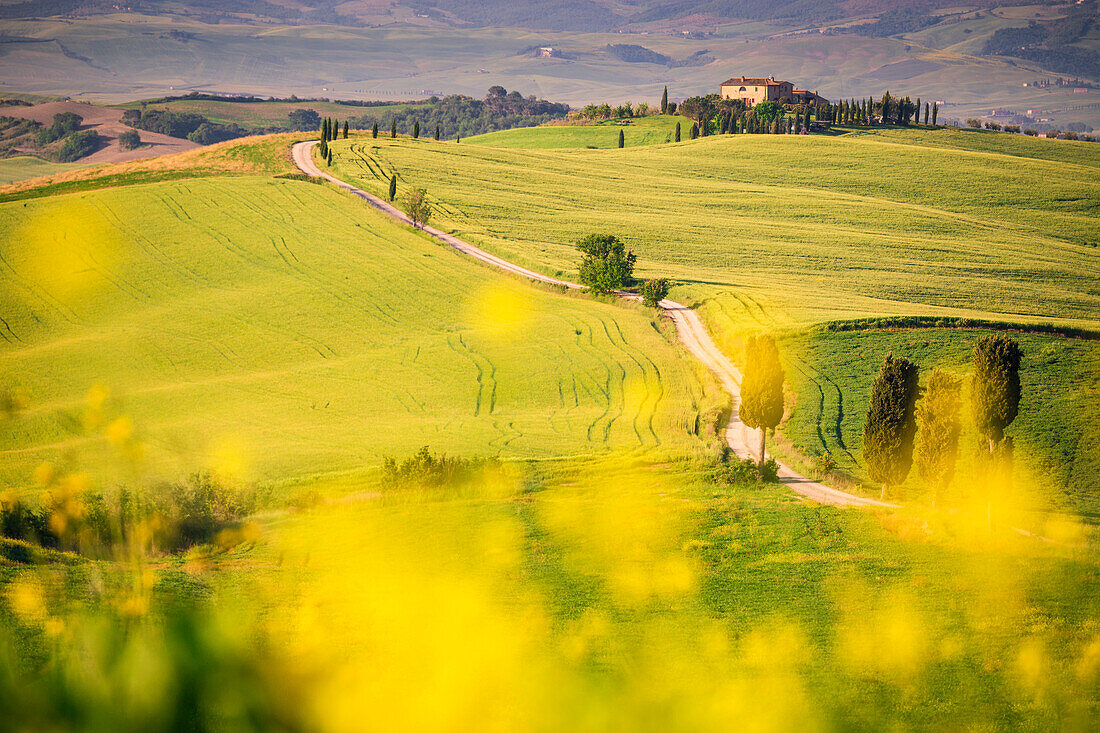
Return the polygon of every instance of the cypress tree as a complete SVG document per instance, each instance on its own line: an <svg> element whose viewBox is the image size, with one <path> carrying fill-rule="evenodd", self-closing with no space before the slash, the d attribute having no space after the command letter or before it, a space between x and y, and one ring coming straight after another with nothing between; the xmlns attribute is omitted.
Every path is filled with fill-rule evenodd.
<svg viewBox="0 0 1100 733"><path fill-rule="evenodd" d="M457 135L456 133L456 143L460 143L460 135Z"/></svg>
<svg viewBox="0 0 1100 733"><path fill-rule="evenodd" d="M624 148L625 144L625 140L624 131L620 129L618 133L618 148Z"/></svg>
<svg viewBox="0 0 1100 733"><path fill-rule="evenodd" d="M321 130L321 142L324 143L328 138L328 119L324 118L322 121Z"/></svg>
<svg viewBox="0 0 1100 733"><path fill-rule="evenodd" d="M932 108L932 125L935 126L937 125L938 107L938 103L933 103Z"/></svg>
<svg viewBox="0 0 1100 733"><path fill-rule="evenodd" d="M930 115L930 105L926 102L924 106L924 118L923 120L925 125L929 125Z"/></svg>
<svg viewBox="0 0 1100 733"><path fill-rule="evenodd" d="M980 435L987 440L991 455L1004 437L1004 431L1014 420L1017 415L1021 392L1019 369L1022 353L1018 342L1002 334L980 338L975 346L972 358L973 374L972 395L975 424Z"/></svg>
<svg viewBox="0 0 1100 733"><path fill-rule="evenodd" d="M921 98L917 97L914 108L914 124L919 124L920 122Z"/></svg>
<svg viewBox="0 0 1100 733"><path fill-rule="evenodd" d="M344 139L348 139L349 129L349 122L345 121L343 125L343 137Z"/></svg>
<svg viewBox="0 0 1100 733"><path fill-rule="evenodd" d="M765 447L767 431L775 428L782 418L784 410L783 387L785 375L780 362L778 350L773 337L768 334L748 337L745 352L745 371L742 378L740 416L743 423L760 431L760 449L758 466L763 469L766 453Z"/></svg>
<svg viewBox="0 0 1100 733"><path fill-rule="evenodd" d="M693 140L698 138L699 134L699 127L698 123L693 121L692 126L690 130L689 137Z"/></svg>
<svg viewBox="0 0 1100 733"><path fill-rule="evenodd" d="M420 130L420 125L419 120L414 121L413 132L412 136L414 139L418 139Z"/></svg>
<svg viewBox="0 0 1100 733"><path fill-rule="evenodd" d="M393 118L391 122L391 138L396 138L397 133L396 122L396 118Z"/></svg>
<svg viewBox="0 0 1100 733"><path fill-rule="evenodd" d="M372 129L372 137L376 139L378 136L378 126L377 122L374 122Z"/></svg>
<svg viewBox="0 0 1100 733"><path fill-rule="evenodd" d="M891 352L885 359L872 387L863 437L864 456L870 478L882 485L881 499L886 499L887 487L902 484L911 469L916 429L915 407L919 394L919 366L903 357L895 358Z"/></svg>
<svg viewBox="0 0 1100 733"><path fill-rule="evenodd" d="M440 127L438 124L435 129L434 138L436 141L440 140L440 133L441 135Z"/></svg>
<svg viewBox="0 0 1100 733"><path fill-rule="evenodd" d="M681 125L679 121L677 121L675 129L675 136L674 141L678 143L681 141Z"/></svg>
<svg viewBox="0 0 1100 733"><path fill-rule="evenodd" d="M959 417L961 398L961 382L946 372L936 370L931 373L916 413L919 428L917 435L915 451L915 462L919 476L932 490L932 505L935 506L941 494L951 482L957 458L959 436L961 428Z"/></svg>
<svg viewBox="0 0 1100 733"><path fill-rule="evenodd" d="M388 196L388 201L393 202L396 196L397 185L397 181L396 174L392 175L389 183Z"/></svg>
<svg viewBox="0 0 1100 733"><path fill-rule="evenodd" d="M661 114L668 114L668 91L667 84L664 88L661 100Z"/></svg>

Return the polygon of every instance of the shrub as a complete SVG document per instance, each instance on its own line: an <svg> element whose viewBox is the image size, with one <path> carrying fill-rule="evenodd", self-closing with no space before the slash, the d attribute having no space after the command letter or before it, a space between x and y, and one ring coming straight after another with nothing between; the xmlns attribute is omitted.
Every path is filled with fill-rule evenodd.
<svg viewBox="0 0 1100 733"><path fill-rule="evenodd" d="M477 478L490 471L499 471L502 467L501 461L494 458L465 458L449 457L445 454L433 454L427 445L412 456L400 462L391 457L384 458L382 469L383 478L386 482L402 486L417 486L434 488L457 485Z"/></svg>
<svg viewBox="0 0 1100 733"><path fill-rule="evenodd" d="M321 120L320 116L314 109L294 109L288 114L288 118L290 129L296 131L313 131L318 129L321 124Z"/></svg>
<svg viewBox="0 0 1100 733"><path fill-rule="evenodd" d="M405 203L406 213L413 222L415 226L422 227L426 225L431 215L431 208L426 199L426 191L422 188L412 188L406 196Z"/></svg>
<svg viewBox="0 0 1100 733"><path fill-rule="evenodd" d="M119 134L118 141L120 149L127 151L136 149L141 146L142 142L139 133L135 130L128 130Z"/></svg>
<svg viewBox="0 0 1100 733"><path fill-rule="evenodd" d="M658 307L660 301L667 297L670 289L670 284L667 278L656 278L645 281L640 288L640 293L646 306L654 308Z"/></svg>
<svg viewBox="0 0 1100 733"><path fill-rule="evenodd" d="M967 118L966 123L970 128L980 129L982 126L981 120L974 118Z"/></svg>
<svg viewBox="0 0 1100 733"><path fill-rule="evenodd" d="M778 477L779 467L778 462L773 458L768 458L759 469L760 480L765 483L776 483L779 481Z"/></svg>
<svg viewBox="0 0 1100 733"><path fill-rule="evenodd" d="M100 147L101 137L93 130L73 133L66 138L56 154L58 162L72 162L92 153Z"/></svg>
<svg viewBox="0 0 1100 733"><path fill-rule="evenodd" d="M576 243L577 249L583 253L579 274L581 282L596 293L608 293L633 284L633 273L636 257L633 252L627 251L623 242L613 235L603 234L590 234Z"/></svg>
<svg viewBox="0 0 1100 733"><path fill-rule="evenodd" d="M715 482L727 486L749 487L758 485L760 481L760 472L754 460L750 458L739 460L730 461L725 453L722 459L712 472L712 477Z"/></svg>
<svg viewBox="0 0 1100 733"><path fill-rule="evenodd" d="M830 472L836 469L837 465L835 458L832 456L831 452L826 451L815 458L815 467L820 473L825 474Z"/></svg>
<svg viewBox="0 0 1100 733"><path fill-rule="evenodd" d="M41 504L35 508L14 497L0 498L0 533L10 539L32 542L44 547L71 549L92 556L110 555L113 550L133 541L139 541L153 549L172 552L212 541L224 530L238 525L255 507L255 494L223 485L210 473L195 473L185 481L159 485L149 492L134 492L122 487L108 496L94 490L79 491L60 482L45 493Z"/></svg>
<svg viewBox="0 0 1100 733"><path fill-rule="evenodd" d="M203 122L200 126L186 136L188 140L203 145L208 145L245 136L247 131L235 124L224 125L210 122Z"/></svg>
<svg viewBox="0 0 1100 733"><path fill-rule="evenodd" d="M53 120L51 127L40 130L37 134L38 143L42 145L59 140L72 133L78 130L82 122L83 118L79 115L69 112L55 114Z"/></svg>

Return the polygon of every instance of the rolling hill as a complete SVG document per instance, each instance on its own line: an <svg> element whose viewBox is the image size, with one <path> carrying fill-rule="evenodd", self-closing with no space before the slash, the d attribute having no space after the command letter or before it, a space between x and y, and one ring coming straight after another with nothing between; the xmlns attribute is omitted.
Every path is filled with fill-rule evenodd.
<svg viewBox="0 0 1100 733"><path fill-rule="evenodd" d="M16 429L4 432L2 481L28 487L38 465L99 466L95 479L110 484L132 470L106 426L131 425L150 477L176 477L221 461L236 462L250 479L268 483L363 469L426 444L452 453L534 458L593 453L613 448L690 452L718 406L708 381L639 311L542 291L482 268L389 222L327 188L306 182L237 175L145 183L1 203L4 339L0 349L0 384L29 400Z"/></svg>

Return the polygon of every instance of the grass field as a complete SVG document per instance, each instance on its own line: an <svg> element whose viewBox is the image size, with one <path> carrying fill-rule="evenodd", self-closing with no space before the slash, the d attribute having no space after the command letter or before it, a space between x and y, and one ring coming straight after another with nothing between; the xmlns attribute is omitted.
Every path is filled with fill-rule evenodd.
<svg viewBox="0 0 1100 733"><path fill-rule="evenodd" d="M289 112L299 109L312 109L323 117L333 117L341 121L368 113L383 114L410 106L400 104L370 107L361 107L318 101L284 102L241 102L206 100L179 99L168 102L146 104L147 109L162 109L182 113L197 113L216 123L228 124L235 123L247 128L287 125ZM121 109L142 107L142 101L117 105Z"/></svg>
<svg viewBox="0 0 1100 733"><path fill-rule="evenodd" d="M0 616L0 637L19 650L12 677L36 681L19 687L0 677L0 689L31 705L22 717L70 722L90 712L122 729L212 710L245 721L250 709L326 731L361 730L365 705L379 727L515 730L701 730L737 724L773 732L862 728L984 728L1088 730L1098 715L1100 585L1095 550L1071 523L1056 536L1075 544L1051 544L1005 531L991 537L964 515L858 511L802 504L778 489L732 490L716 486L686 464L658 465L613 459L574 461L490 482L432 490L381 488L302 512L268 514L259 539L214 553L167 559L141 587L126 582L126 565L57 565L51 573L0 565L0 582L18 602ZM36 679L32 669L40 658L49 658L65 673ZM142 692L140 706L125 705L135 684ZM145 603L144 617L121 610Z"/></svg>
<svg viewBox="0 0 1100 733"><path fill-rule="evenodd" d="M700 731L737 725L756 730L951 729L1092 730L1100 716L1100 569L1096 530L1071 514L1004 511L990 530L984 507L953 500L953 511L852 509L803 503L782 486L715 484L705 431L721 404L711 383L642 309L536 287L477 265L328 186L285 178L290 135L230 143L167 160L81 172L72 179L6 189L0 208L0 397L11 412L0 417L0 502L59 472L91 487L142 486L208 468L232 490L258 482L274 490L262 511L173 556L145 549L144 524L102 560L0 539L0 706L28 729L165 729L202 719L212 728L351 731L370 724L387 729ZM982 154L957 145L912 145L899 138L851 135L811 142L826 160L813 170L763 165L802 139L718 139L617 150L535 150L398 139L338 141L336 171L374 188L396 167L402 186L427 185L440 222L519 260L572 274L571 239L606 226L626 234L647 272L674 273L731 353L747 328L779 331L797 402L784 434L806 453L825 448L858 480L857 431L870 377L886 349L961 372L975 331L824 331L818 323L840 314L985 313L997 298L1042 320L1094 324L1089 248L1068 240L1066 231L1092 232L1093 181L1083 172L1072 187L1036 177L1026 198L1012 173L1070 167L1019 151ZM1056 491L1042 507L1089 512L1095 505L1097 352L1092 342L1023 334L1025 400L1014 433L1020 453L1051 461L1047 484L1028 484L1048 464L1017 460L1020 488ZM368 470L385 453L402 459L424 444L452 453L518 459L464 481L435 487L390 483ZM897 175L883 161L935 168L937 183ZM85 509L75 494L49 520L79 521ZM984 197L965 191L965 173L994 193ZM985 283L979 269L1000 262L999 282ZM1050 541L1014 533L1019 518ZM804 305L790 287L816 287Z"/></svg>
<svg viewBox="0 0 1100 733"><path fill-rule="evenodd" d="M450 208L438 216L449 228L507 257L552 273L574 271L576 258L572 243L590 231L615 231L638 253L640 274L670 276L679 283L672 295L692 302L725 298L730 306L744 308L727 290L749 295L782 324L797 325L840 317L917 313L972 315L1086 323L1100 320L1100 296L1096 293L1100 192L1094 173L1100 150L1086 143L1068 145L1004 136L994 142L1012 154L961 150L991 136L952 130L916 133L914 138L854 132L840 137L770 136L716 136L696 141L619 151L512 149L401 139L355 140L335 143L336 171L380 193L393 171L403 186L419 185ZM520 131L523 140L542 132L559 138L559 128ZM934 147L920 141L931 135L942 135L944 142Z"/></svg>
<svg viewBox="0 0 1100 733"><path fill-rule="evenodd" d="M0 160L0 185L6 184L27 179L50 175L80 167L80 164L53 163L34 156L19 156Z"/></svg>
<svg viewBox="0 0 1100 733"><path fill-rule="evenodd" d="M410 140L337 142L336 171L379 191L392 171L404 185L421 185L448 207L439 214L446 227L507 257L552 273L575 273L574 241L592 230L619 233L638 254L641 274L672 277L674 299L697 304L724 350L738 360L742 334L761 329L792 334L789 376L797 399L792 420L782 428L794 457L831 452L843 470L863 481L859 446L870 383L889 347L928 340L936 344L917 353L927 367L942 363L963 371L973 333L802 335L807 326L835 319L906 314L931 314L1096 327L1100 312L1096 251L1100 189L1094 184L1100 151L1090 146L958 130L851 130L836 137L720 136L687 143L610 151L488 148ZM1022 463L1031 467L1035 504L1096 513L1099 491L1088 456L1095 453L1097 419L1089 405L1095 400L1097 342L1026 336L1025 377L1029 398L1015 430ZM566 139L558 127L497 134L529 141L542 132L556 142ZM838 360L835 349L847 339L860 339L859 355Z"/></svg>
<svg viewBox="0 0 1100 733"><path fill-rule="evenodd" d="M620 124L618 120L611 120L589 125L553 125L495 132L468 138L462 142L493 147L538 149L617 148L619 130L624 132L624 147L631 147L673 142L677 121L681 124L682 139L687 139L692 123L688 118L659 115L628 120L626 124Z"/></svg>
<svg viewBox="0 0 1100 733"><path fill-rule="evenodd" d="M1024 353L1021 376L1024 397L1015 424L1009 431L1016 443L1018 479L1014 501L1030 507L1057 507L1064 511L1100 517L1100 349L1095 341L1016 333ZM974 340L990 331L958 329L920 329L887 331L877 330L838 332L810 330L784 340L789 384L799 400L782 433L805 455L831 454L841 470L866 481L862 452L862 431L871 384L884 356L889 352L915 360L923 370L944 369L967 381ZM968 413L964 411L958 484L966 485L978 441ZM914 499L923 495L925 490L915 472L897 496ZM969 410L969 396L964 391L964 409Z"/></svg>
<svg viewBox="0 0 1100 733"><path fill-rule="evenodd" d="M140 472L161 479L222 463L244 477L268 483L325 473L361 470L425 444L452 453L541 458L620 448L691 450L701 414L718 407L707 383L640 311L541 291L500 276L385 220L357 201L311 183L244 177L166 181L0 205L4 268L0 297L4 339L0 349L0 385L26 395L30 407L2 434L0 482L29 487L34 469L45 461L77 471L88 465L107 484L134 471L120 445L133 439L145 446Z"/></svg>

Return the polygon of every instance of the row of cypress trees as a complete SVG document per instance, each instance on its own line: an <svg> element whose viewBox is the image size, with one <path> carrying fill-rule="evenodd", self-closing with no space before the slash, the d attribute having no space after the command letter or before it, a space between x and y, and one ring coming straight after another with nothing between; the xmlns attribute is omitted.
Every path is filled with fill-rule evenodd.
<svg viewBox="0 0 1100 733"><path fill-rule="evenodd" d="M420 132L420 124L418 120L413 125L412 137L415 139L419 138ZM390 138L397 138L396 118L391 121ZM441 127L437 125L434 131L434 140L441 140ZM372 125L372 138L377 138L379 130L377 122ZM347 123L345 123L345 138L347 135Z"/></svg>
<svg viewBox="0 0 1100 733"><path fill-rule="evenodd" d="M869 477L882 485L882 498L886 497L888 489L904 482L915 461L921 478L932 488L933 506L954 475L960 431L961 381L947 372L933 370L923 389L919 386L919 366L908 359L888 354L873 384L863 436L863 449ZM1012 442L1004 433L1017 416L1022 391L1019 373L1022 352L1018 342L1002 334L981 337L976 343L971 358L972 409L974 424L981 439L986 481L1006 481Z"/></svg>
<svg viewBox="0 0 1100 733"><path fill-rule="evenodd" d="M330 166L332 161L332 153L328 145L329 141L340 138L341 128L340 123L334 118L323 118L321 128L321 139L319 147L321 155ZM345 121L342 127L342 138L347 140L349 132L349 123Z"/></svg>
<svg viewBox="0 0 1100 733"><path fill-rule="evenodd" d="M891 353L886 356L871 389L863 436L863 452L869 476L882 486L881 496L885 500L889 488L903 484L915 462L920 477L931 489L933 506L953 479L961 430L961 380L944 371L932 370L922 390L919 365L904 357L896 357ZM971 356L972 413L979 438L987 490L992 492L994 481L1007 482L1013 441L1004 433L1017 416L1022 392L1019 371L1022 354L1019 343L1001 333L978 338ZM774 338L766 334L748 337L745 350L745 366L741 387L740 419L748 426L760 430L759 466L763 472L767 431L776 429L784 414L783 386L785 377Z"/></svg>
<svg viewBox="0 0 1100 733"><path fill-rule="evenodd" d="M921 123L921 100L919 96L914 103L908 96L900 99L892 96L887 90L877 104L873 98L843 100L835 104L822 103L816 107L817 119L839 124L855 124L862 121L869 122L876 112L884 119L893 119L899 124ZM923 123L936 125L938 117L938 103L925 103L923 107Z"/></svg>

